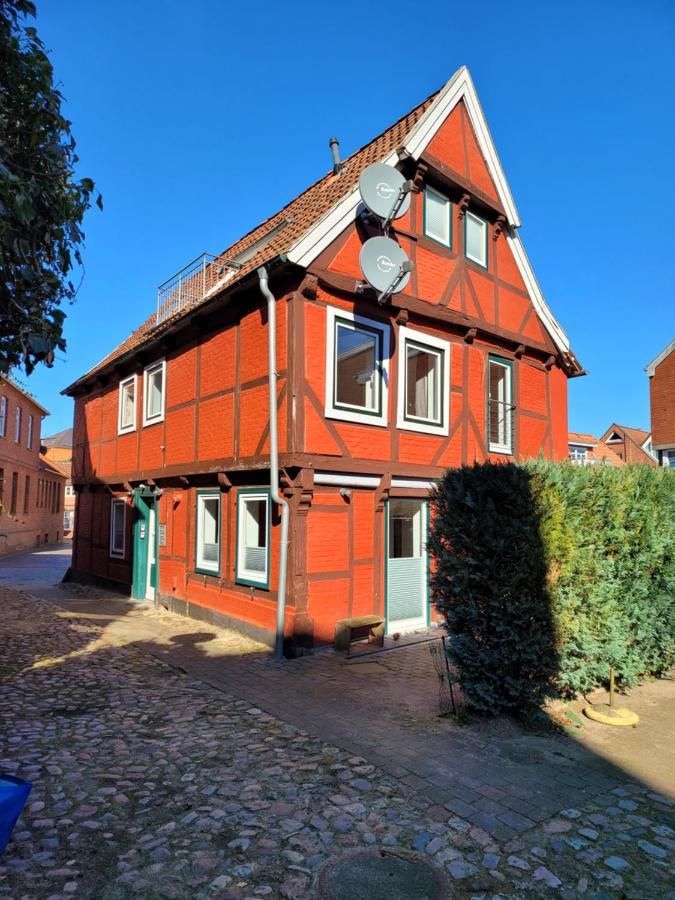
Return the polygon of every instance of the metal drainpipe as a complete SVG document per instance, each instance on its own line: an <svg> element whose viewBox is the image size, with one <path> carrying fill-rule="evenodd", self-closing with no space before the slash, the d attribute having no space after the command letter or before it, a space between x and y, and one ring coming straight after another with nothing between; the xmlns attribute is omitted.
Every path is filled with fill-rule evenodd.
<svg viewBox="0 0 675 900"><path fill-rule="evenodd" d="M288 546L288 530L289 508L288 503L279 493L278 433L276 351L276 301L268 285L268 275L266 267L262 266L258 270L259 283L260 289L267 302L268 322L268 360L270 457L270 479L272 500L281 506L281 533L278 578L278 590L275 645L275 658L279 661L283 660L284 631L286 598L286 581Z"/></svg>

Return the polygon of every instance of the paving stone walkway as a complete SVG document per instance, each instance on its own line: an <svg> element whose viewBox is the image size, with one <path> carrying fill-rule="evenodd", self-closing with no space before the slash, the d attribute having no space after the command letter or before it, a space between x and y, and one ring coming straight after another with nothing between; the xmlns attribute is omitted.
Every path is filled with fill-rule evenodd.
<svg viewBox="0 0 675 900"><path fill-rule="evenodd" d="M630 752L615 750L613 763L593 750L593 741L528 735L502 722L463 728L434 716L433 675L426 647L381 656L382 673L368 674L330 653L277 666L262 647L233 634L116 600L100 592L49 589L41 575L31 595L0 588L0 767L34 782L29 804L0 863L0 896L23 898L104 897L315 897L319 869L331 859L361 847L414 850L444 873L449 897L528 896L674 898L675 808L667 794L668 751L658 694L668 682L647 686L642 696L643 742L653 745L653 778L634 777L646 763L629 766Z"/></svg>

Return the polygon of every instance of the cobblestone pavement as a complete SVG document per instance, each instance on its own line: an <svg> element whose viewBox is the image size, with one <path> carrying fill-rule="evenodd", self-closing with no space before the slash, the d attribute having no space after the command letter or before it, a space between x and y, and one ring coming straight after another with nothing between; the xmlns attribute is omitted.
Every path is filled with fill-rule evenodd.
<svg viewBox="0 0 675 900"><path fill-rule="evenodd" d="M0 768L30 779L35 786L0 865L0 897L314 897L319 868L328 860L358 847L413 849L445 873L448 897L551 896L675 898L673 861L675 809L667 797L612 765L599 765L594 785L568 760L569 793L551 814L527 776L542 766L520 767L523 780L518 797L513 757L542 739L450 725L406 709L403 732L412 751L414 734L430 748L416 776L405 753L387 760L383 741L355 755L345 727L330 730L322 719L306 728L288 720L288 704L272 696L277 716L252 703L240 688L242 659L253 672L275 672L278 682L286 680L260 647L229 633L141 608L122 616L111 613L113 602L70 591L66 613L49 601L0 588ZM338 677L333 654L287 665L286 700L294 700L288 686L302 674L328 693ZM227 692L212 685L215 671L237 675ZM435 760L441 740L452 765ZM465 791L465 800L447 789L448 772L453 772L453 790ZM557 738L544 739L545 753L552 754ZM414 652L405 650L406 665L415 669ZM492 773L510 770L506 782Z"/></svg>

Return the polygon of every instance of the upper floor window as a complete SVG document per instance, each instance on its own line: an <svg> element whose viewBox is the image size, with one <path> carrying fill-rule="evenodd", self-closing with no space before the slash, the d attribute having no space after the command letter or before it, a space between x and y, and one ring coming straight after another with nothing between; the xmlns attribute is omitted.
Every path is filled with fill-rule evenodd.
<svg viewBox="0 0 675 900"><path fill-rule="evenodd" d="M491 356L488 363L488 414L487 419L489 452L513 454L513 400L512 367L511 362Z"/></svg>
<svg viewBox="0 0 675 900"><path fill-rule="evenodd" d="M269 491L264 489L239 489L237 504L236 583L256 586L269 589L269 553L271 512Z"/></svg>
<svg viewBox="0 0 675 900"><path fill-rule="evenodd" d="M326 385L326 415L350 421L386 426L387 418L389 337L388 326L375 320L357 316L345 311L329 308L327 312L327 362Z"/></svg>
<svg viewBox="0 0 675 900"><path fill-rule="evenodd" d="M145 368L144 373L144 392L143 424L148 425L162 421L164 417L165 398L166 366L165 360L161 360Z"/></svg>
<svg viewBox="0 0 675 900"><path fill-rule="evenodd" d="M124 558L125 554L126 522L126 502L121 499L113 499L111 505L110 538L110 557Z"/></svg>
<svg viewBox="0 0 675 900"><path fill-rule="evenodd" d="M488 267L488 222L475 214L467 210L465 214L465 256L470 260L486 268Z"/></svg>
<svg viewBox="0 0 675 900"><path fill-rule="evenodd" d="M27 428L27 448L31 450L33 443L33 439L34 419L32 415L29 415L28 419Z"/></svg>
<svg viewBox="0 0 675 900"><path fill-rule="evenodd" d="M4 395L0 399L0 437L6 437L7 419L7 399Z"/></svg>
<svg viewBox="0 0 675 900"><path fill-rule="evenodd" d="M220 570L220 491L197 491L197 516L195 566L196 571L209 574L218 574Z"/></svg>
<svg viewBox="0 0 675 900"><path fill-rule="evenodd" d="M119 388L118 409L118 433L122 434L136 429L136 374L120 382Z"/></svg>
<svg viewBox="0 0 675 900"><path fill-rule="evenodd" d="M434 189L427 186L424 191L424 234L436 241L450 248L452 244L452 203L448 198Z"/></svg>
<svg viewBox="0 0 675 900"><path fill-rule="evenodd" d="M588 448L582 446L570 445L569 450L569 456L572 461L578 463L585 463L588 459Z"/></svg>
<svg viewBox="0 0 675 900"><path fill-rule="evenodd" d="M20 443L21 434L22 416L22 410L20 406L17 406L15 416L15 443Z"/></svg>
<svg viewBox="0 0 675 900"><path fill-rule="evenodd" d="M398 427L425 433L448 434L449 404L448 384L450 347L448 342L402 326L399 330L398 363Z"/></svg>

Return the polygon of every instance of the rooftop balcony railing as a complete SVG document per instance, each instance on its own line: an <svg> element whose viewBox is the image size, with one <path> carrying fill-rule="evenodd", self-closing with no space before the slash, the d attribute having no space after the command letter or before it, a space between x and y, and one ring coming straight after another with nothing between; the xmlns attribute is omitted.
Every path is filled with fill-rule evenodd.
<svg viewBox="0 0 675 900"><path fill-rule="evenodd" d="M179 313L201 302L233 276L240 267L212 254L203 253L158 287L157 298L156 326Z"/></svg>

